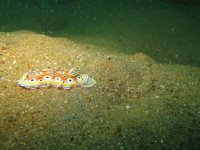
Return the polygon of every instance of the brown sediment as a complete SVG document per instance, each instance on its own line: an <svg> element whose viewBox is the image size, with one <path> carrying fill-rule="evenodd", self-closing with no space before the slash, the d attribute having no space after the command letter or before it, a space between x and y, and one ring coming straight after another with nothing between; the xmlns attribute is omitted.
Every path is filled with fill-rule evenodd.
<svg viewBox="0 0 200 150"><path fill-rule="evenodd" d="M61 38L54 38L23 31L25 32L0 33L0 41L5 41L10 48L5 50L0 50L0 52L5 59L0 61L0 133L1 137L0 144L3 149L15 149L19 147L24 148L28 146L31 149L46 148L77 148L77 146L88 148L95 143L97 145L109 146L110 143L116 146L121 144L125 148L134 141L138 144L151 143L154 139L154 135L158 136L159 140L166 140L166 142L173 142L168 138L162 139L164 135L175 138L170 132L173 125L173 121L177 119L180 122L174 125L177 130L180 124L189 133L191 122L198 119L197 115L199 106L199 90L200 72L199 68L193 68L188 66L157 64L145 54L139 53L132 56L124 55L115 55L104 52L99 48L91 45L78 44L67 39ZM27 70L26 64L30 64L33 69L42 69L46 68L53 69L59 66L67 70L73 67L78 67L82 70L81 73L86 73L94 78L97 82L96 86L89 88L74 88L70 91L53 88L44 88L32 90L21 88L16 82ZM138 135L145 140L141 141ZM195 131L199 131L195 126ZM147 134L150 138L145 138ZM156 133L157 127L159 129ZM184 116L184 119L180 116ZM160 135L157 135L158 131Z"/></svg>

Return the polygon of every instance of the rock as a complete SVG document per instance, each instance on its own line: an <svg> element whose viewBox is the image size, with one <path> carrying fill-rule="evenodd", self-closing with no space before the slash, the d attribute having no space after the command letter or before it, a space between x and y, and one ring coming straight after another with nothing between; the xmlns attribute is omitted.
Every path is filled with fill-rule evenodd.
<svg viewBox="0 0 200 150"><path fill-rule="evenodd" d="M8 44L4 42L0 42L0 51L3 50L7 50L8 48Z"/></svg>
<svg viewBox="0 0 200 150"><path fill-rule="evenodd" d="M1 57L0 58L0 63L2 63L2 64L6 62L7 58L3 56Z"/></svg>
<svg viewBox="0 0 200 150"><path fill-rule="evenodd" d="M134 61L145 63L150 66L152 65L153 62L154 64L154 60L152 59L148 56L142 53L137 53L131 56L131 60Z"/></svg>

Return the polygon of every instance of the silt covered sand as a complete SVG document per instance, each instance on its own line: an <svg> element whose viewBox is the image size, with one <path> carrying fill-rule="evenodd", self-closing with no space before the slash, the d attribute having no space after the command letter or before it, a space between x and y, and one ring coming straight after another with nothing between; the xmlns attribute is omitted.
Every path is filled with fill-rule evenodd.
<svg viewBox="0 0 200 150"><path fill-rule="evenodd" d="M74 42L65 38L53 38L25 31L9 33L0 33L0 138L0 145L1 149L106 149L168 149L195 148L199 148L200 132L200 126L199 122L200 118L200 69L194 67L177 65L159 64L143 53L137 53L132 55L114 54L105 51L101 48L91 45L87 45ZM32 90L25 89L17 85L17 81L27 70L27 64L30 64L32 69L42 69L47 68L52 69L59 67L68 70L74 67L79 67L82 71L95 79L97 83L94 87L88 88L74 88L68 91L51 87Z"/></svg>

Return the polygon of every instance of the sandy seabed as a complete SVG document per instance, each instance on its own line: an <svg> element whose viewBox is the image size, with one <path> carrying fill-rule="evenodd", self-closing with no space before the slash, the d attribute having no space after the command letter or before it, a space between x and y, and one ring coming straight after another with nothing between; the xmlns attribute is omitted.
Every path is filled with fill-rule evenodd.
<svg viewBox="0 0 200 150"><path fill-rule="evenodd" d="M158 64L146 55L141 53L137 53L133 55L121 55L113 54L93 45L87 45L76 43L65 38L53 38L38 34L26 31L9 33L0 33L0 142L0 149L93 149L165 149L198 148L200 137L200 68L187 66L164 64ZM26 64L30 64L32 69L42 69L46 68L53 69L57 67L68 70L76 66L82 70L82 73L86 73L94 78L97 82L96 86L89 88L74 88L68 91L51 87L33 90L25 89L17 85L17 81L27 70Z"/></svg>

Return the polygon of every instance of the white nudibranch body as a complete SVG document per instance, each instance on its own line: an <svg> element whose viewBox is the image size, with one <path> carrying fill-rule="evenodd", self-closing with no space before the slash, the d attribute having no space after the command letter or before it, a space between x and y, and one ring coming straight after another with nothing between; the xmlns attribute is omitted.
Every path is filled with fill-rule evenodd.
<svg viewBox="0 0 200 150"><path fill-rule="evenodd" d="M69 71L54 69L56 70L51 70L47 69L35 71L30 71L29 67L28 66L28 71L18 80L18 84L23 87L27 88L32 89L43 87L47 87L52 86L58 88L62 88L68 90L76 86L87 87L91 87L96 84L96 81L92 78L88 78L90 77L86 74L82 74L78 73L81 71L77 68L73 68Z"/></svg>

